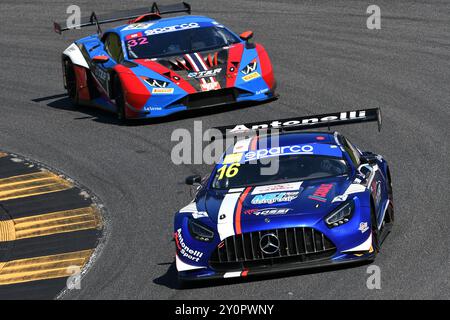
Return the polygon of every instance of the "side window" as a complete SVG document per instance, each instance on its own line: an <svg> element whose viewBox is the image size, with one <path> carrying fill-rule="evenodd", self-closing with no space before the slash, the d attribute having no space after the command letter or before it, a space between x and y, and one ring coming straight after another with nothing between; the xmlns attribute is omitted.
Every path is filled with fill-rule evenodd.
<svg viewBox="0 0 450 320"><path fill-rule="evenodd" d="M105 41L105 48L108 54L118 63L122 61L124 57L120 38L117 34L113 33L109 33L106 38Z"/></svg>
<svg viewBox="0 0 450 320"><path fill-rule="evenodd" d="M360 157L361 155L357 148L353 146L354 145L350 143L350 141L343 137L344 147L348 153L352 160L355 164L357 166L359 166L361 162Z"/></svg>

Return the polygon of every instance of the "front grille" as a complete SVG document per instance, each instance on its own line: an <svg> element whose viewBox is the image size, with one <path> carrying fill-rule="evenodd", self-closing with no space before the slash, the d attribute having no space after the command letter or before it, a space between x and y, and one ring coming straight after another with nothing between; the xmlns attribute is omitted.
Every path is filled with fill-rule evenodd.
<svg viewBox="0 0 450 320"><path fill-rule="evenodd" d="M203 92L196 93L188 95L183 102L188 108L195 108L223 104L236 102L235 93L233 89L218 89L220 90L215 90Z"/></svg>
<svg viewBox="0 0 450 320"><path fill-rule="evenodd" d="M210 258L210 266L217 270L227 270L261 267L268 267L278 264L298 263L329 258L336 252L336 248L332 242L322 233L311 228L297 227L295 228L288 228L262 231L258 232L245 233L229 237L220 243ZM279 248L278 252L271 254L264 253L261 249L260 244L261 237L269 233L275 234L279 241Z"/></svg>

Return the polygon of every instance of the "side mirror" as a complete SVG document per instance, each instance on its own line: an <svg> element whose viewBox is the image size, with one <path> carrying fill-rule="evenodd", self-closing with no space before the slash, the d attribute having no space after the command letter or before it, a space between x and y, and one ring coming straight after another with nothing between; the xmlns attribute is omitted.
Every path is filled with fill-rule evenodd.
<svg viewBox="0 0 450 320"><path fill-rule="evenodd" d="M185 183L188 185L202 184L201 183L201 176L197 175L191 175L193 176L189 176L185 179Z"/></svg>
<svg viewBox="0 0 450 320"><path fill-rule="evenodd" d="M368 179L372 173L373 172L373 168L369 165L365 164L361 164L363 165L359 166L358 171L366 178L364 179Z"/></svg>
<svg viewBox="0 0 450 320"><path fill-rule="evenodd" d="M95 63L105 63L109 61L109 57L107 56L102 55L100 56L95 56L92 58L92 62Z"/></svg>
<svg viewBox="0 0 450 320"><path fill-rule="evenodd" d="M253 31L246 31L240 34L240 38L245 41L246 41L250 40L253 36Z"/></svg>

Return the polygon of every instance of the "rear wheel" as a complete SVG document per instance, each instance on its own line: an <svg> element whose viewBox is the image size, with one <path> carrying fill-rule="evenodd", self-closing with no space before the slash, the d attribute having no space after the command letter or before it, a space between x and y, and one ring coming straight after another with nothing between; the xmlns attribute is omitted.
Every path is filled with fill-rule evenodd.
<svg viewBox="0 0 450 320"><path fill-rule="evenodd" d="M70 60L65 60L64 63L64 70L65 74L66 82L67 93L70 99L71 99L74 106L78 106L79 102L78 92L77 87L77 80L76 75L73 64Z"/></svg>
<svg viewBox="0 0 450 320"><path fill-rule="evenodd" d="M118 119L121 123L125 123L127 119L126 120L125 105L125 98L121 83L118 77L117 76L114 80L114 85L115 101L117 109L116 113Z"/></svg>

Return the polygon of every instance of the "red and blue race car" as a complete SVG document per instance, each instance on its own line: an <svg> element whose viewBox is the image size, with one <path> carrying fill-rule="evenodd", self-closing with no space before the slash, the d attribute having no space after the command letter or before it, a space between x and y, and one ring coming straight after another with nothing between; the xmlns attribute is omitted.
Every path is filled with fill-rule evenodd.
<svg viewBox="0 0 450 320"><path fill-rule="evenodd" d="M239 102L257 102L270 100L276 97L275 92L276 85L270 60L266 51L262 45L250 41L253 35L251 31L244 32L239 36L215 20L206 17L189 15L166 18L161 18L163 14L182 12L191 13L191 7L187 3L159 6L155 2L150 8L122 11L99 17L93 12L90 17L81 19L79 23L71 26L54 23L55 31L59 33L71 29L97 25L98 33L73 42L62 54L64 85L75 104L94 106L116 113L121 120L129 119L161 117L186 110L223 105L232 105ZM128 19L128 23L102 32L100 25Z"/></svg>

